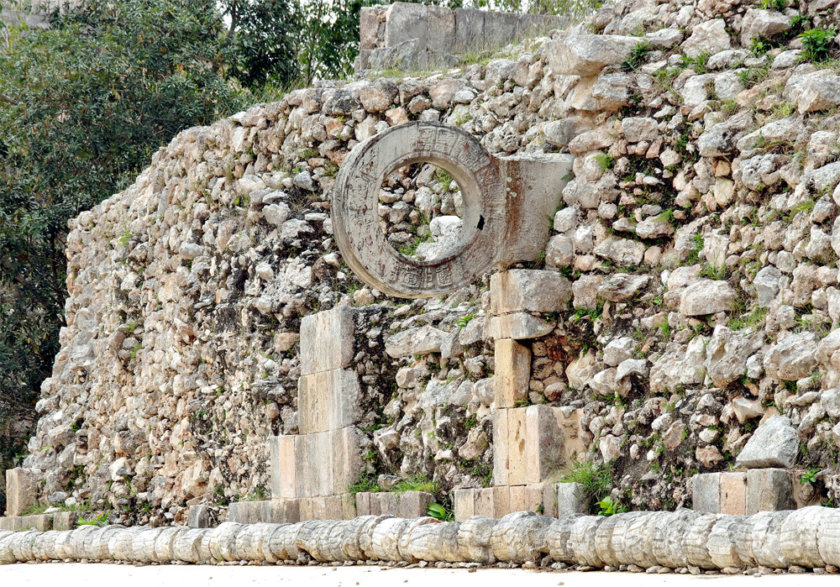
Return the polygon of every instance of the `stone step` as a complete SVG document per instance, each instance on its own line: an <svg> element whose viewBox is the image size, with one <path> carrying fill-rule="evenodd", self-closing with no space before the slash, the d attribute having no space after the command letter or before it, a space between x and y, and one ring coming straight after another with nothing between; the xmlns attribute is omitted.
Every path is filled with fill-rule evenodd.
<svg viewBox="0 0 840 587"><path fill-rule="evenodd" d="M744 472L725 472L697 474L692 477L693 510L706 513L720 513L738 515L749 515L762 511L776 511L796 509L797 505L794 499L794 476L791 471L779 468L752 469Z"/></svg>
<svg viewBox="0 0 840 587"><path fill-rule="evenodd" d="M0 517L0 530L9 531L19 531L33 529L41 531L56 530L69 530L75 528L78 514L74 512L58 512L54 513L19 516L12 516Z"/></svg>
<svg viewBox="0 0 840 587"><path fill-rule="evenodd" d="M431 493L419 491L405 491L396 493L386 492L358 492L355 497L356 511L357 515L390 515L403 518L416 518L426 516L430 504L434 503L435 499Z"/></svg>
<svg viewBox="0 0 840 587"><path fill-rule="evenodd" d="M491 518L500 518L511 513L521 511L529 511L549 516L557 516L557 502L556 483L538 483L529 485L498 486L487 488L473 488L454 490L453 495L453 504L455 521L463 521L473 516L479 516Z"/></svg>
<svg viewBox="0 0 840 587"><path fill-rule="evenodd" d="M232 502L229 507L228 517L229 521L242 524L265 523L293 523L312 520L334 520L351 519L356 516L355 505L352 494L347 493L340 495L286 499L275 499L258 501Z"/></svg>

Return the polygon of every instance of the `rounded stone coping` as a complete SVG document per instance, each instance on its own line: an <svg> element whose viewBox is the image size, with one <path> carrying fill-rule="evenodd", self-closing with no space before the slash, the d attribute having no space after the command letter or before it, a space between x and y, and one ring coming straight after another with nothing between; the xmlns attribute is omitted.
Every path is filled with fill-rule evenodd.
<svg viewBox="0 0 840 587"><path fill-rule="evenodd" d="M105 528L84 527L67 531L0 531L0 564L33 561L119 561L145 563L285 562L310 562L333 563L379 561L398 563L435 562L439 561L490 564L498 562L525 563L550 557L556 562L614 569L622 565L675 568L694 566L709 569L743 569L758 566L777 568L840 566L840 510L810 506L796 511L762 512L749 516L703 514L686 509L673 512L633 512L606 517L571 514L556 518L518 511L499 519L474 517L462 522L440 522L431 518L402 519L389 516L361 516L351 520L310 521L293 524L240 524L227 522L214 529L162 528L109 526Z"/></svg>
<svg viewBox="0 0 840 587"><path fill-rule="evenodd" d="M469 284L492 266L497 247L504 235L504 183L501 178L498 161L489 154L475 137L457 128L430 122L412 122L395 127L367 139L355 147L342 164L332 194L331 206L334 235L343 257L355 274L366 283L387 294L402 297L430 297L452 291ZM458 245L448 251L445 257L428 261L413 260L397 252L387 241L379 225L378 209L380 188L386 176L395 169L416 162L428 162L445 169L461 187L464 203L463 226Z"/></svg>

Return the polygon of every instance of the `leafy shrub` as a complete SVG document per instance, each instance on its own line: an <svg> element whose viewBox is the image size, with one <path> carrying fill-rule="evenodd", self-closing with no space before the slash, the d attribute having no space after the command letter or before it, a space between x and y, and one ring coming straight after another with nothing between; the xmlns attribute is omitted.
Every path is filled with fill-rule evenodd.
<svg viewBox="0 0 840 587"><path fill-rule="evenodd" d="M823 62L828 60L830 56L830 47L834 40L837 34L837 30L833 28L826 29L820 28L816 28L802 32L799 36L802 42L803 50L802 59L815 62Z"/></svg>

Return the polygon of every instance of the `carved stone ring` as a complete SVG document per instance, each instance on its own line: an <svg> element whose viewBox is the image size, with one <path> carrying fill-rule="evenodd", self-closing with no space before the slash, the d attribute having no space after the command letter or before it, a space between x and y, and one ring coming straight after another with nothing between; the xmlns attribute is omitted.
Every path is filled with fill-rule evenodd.
<svg viewBox="0 0 840 587"><path fill-rule="evenodd" d="M402 297L429 297L450 292L469 284L495 264L505 266L518 261L534 260L544 249L550 227L550 217L558 206L572 161L569 155L540 155L533 157L497 158L489 154L475 137L459 129L436 123L413 122L395 127L367 139L355 147L342 164L332 195L332 220L335 237L345 261L363 282L387 294ZM418 261L401 254L388 243L379 223L379 192L384 179L395 169L417 162L427 162L442 168L454 178L461 190L464 204L463 225L458 244L448 250L444 257L426 261Z"/></svg>

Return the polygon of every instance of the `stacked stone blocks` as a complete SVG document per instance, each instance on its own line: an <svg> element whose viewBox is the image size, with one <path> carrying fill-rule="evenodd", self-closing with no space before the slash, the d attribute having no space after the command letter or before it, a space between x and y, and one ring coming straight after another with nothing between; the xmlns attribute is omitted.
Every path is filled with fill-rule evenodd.
<svg viewBox="0 0 840 587"><path fill-rule="evenodd" d="M17 531L32 529L43 531L52 530L67 530L74 527L77 517L76 512L60 512L55 508L48 513L33 515L25 515L33 506L37 505L37 478L31 471L21 468L5 470L6 488L6 517L0 517L0 530L11 531Z"/></svg>
<svg viewBox="0 0 840 587"><path fill-rule="evenodd" d="M355 425L360 420L362 395L357 373L349 368L354 356L354 310L348 307L338 308L305 317L301 324L301 375L298 382L298 396L299 434L269 437L272 500L234 503L230 505L229 518L237 523L286 522L332 519L349 519L358 514L376 513L416 517L425 514L433 496L422 492L408 492L397 494L360 493L354 496L349 491L363 467L360 445L360 432Z"/></svg>
<svg viewBox="0 0 840 587"><path fill-rule="evenodd" d="M771 416L762 422L737 457L736 466L742 470L731 472L698 474L693 477L692 482L694 510L703 512L748 515L763 511L778 511L798 508L795 496L796 475L792 469L799 450L798 436L789 419L781 416Z"/></svg>
<svg viewBox="0 0 840 587"><path fill-rule="evenodd" d="M522 341L537 338L551 333L553 326L533 313L560 311L567 306L571 295L570 283L556 272L529 270L510 270L491 276L491 313L490 330L495 339L495 355L493 437L494 456L493 487L456 490L454 497L455 518L462 521L474 515L500 517L512 512L526 510L552 515L581 509L579 492L566 495L567 487L559 489L557 481L563 467L577 456L581 447L575 442L580 415L577 410L540 405L528 405L531 362L531 350ZM559 499L558 490L563 492L563 500Z"/></svg>

